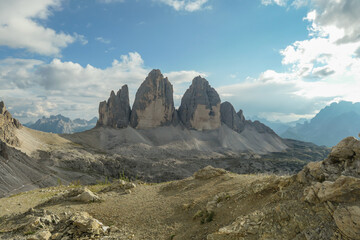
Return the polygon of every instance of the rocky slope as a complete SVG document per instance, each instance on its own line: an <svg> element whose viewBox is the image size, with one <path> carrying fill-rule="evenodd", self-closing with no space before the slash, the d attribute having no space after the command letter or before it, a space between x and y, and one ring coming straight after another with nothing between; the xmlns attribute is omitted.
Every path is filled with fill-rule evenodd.
<svg viewBox="0 0 360 240"><path fill-rule="evenodd" d="M359 176L360 156L360 141L354 138L347 138L338 144L324 161L308 164L300 173L290 176L283 176L262 174L254 175L239 175L209 166L198 171L188 178L183 180L151 185L140 182L131 183L121 180L85 188L79 185L61 186L38 190L0 199L0 239L62 239L66 238L97 239L206 239L210 240L247 239L315 239L323 240L334 239L360 239L360 180Z"/></svg>
<svg viewBox="0 0 360 240"><path fill-rule="evenodd" d="M83 119L78 119L72 120L59 114L60 115L53 116L53 115L48 118L44 117L38 120L33 124L26 124L25 126L32 129L45 132L56 133L61 134L65 133L68 134L72 133L85 131L94 127L95 127L98 118L94 118L88 121Z"/></svg>
<svg viewBox="0 0 360 240"><path fill-rule="evenodd" d="M333 103L320 111L310 122L306 122L303 124L298 124L294 127L290 128L284 133L281 136L285 138L290 138L302 141L308 141L320 145L333 146L342 139L347 136L356 136L360 131L360 126L358 123L360 120L360 103L354 103L342 101L338 103Z"/></svg>

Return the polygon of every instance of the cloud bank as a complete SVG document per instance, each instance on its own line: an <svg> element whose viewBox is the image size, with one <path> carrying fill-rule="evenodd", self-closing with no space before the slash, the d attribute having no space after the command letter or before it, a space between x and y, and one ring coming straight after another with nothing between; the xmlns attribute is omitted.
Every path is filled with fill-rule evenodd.
<svg viewBox="0 0 360 240"><path fill-rule="evenodd" d="M212 7L206 3L208 3L208 0L153 0L153 1L165 4L171 7L177 11L182 11L193 12L206 9L210 9Z"/></svg>
<svg viewBox="0 0 360 240"><path fill-rule="evenodd" d="M278 72L271 70L266 70L257 78L249 78L244 82L219 88L223 100L234 102L236 107L245 109L248 115L258 115L272 119L278 119L283 120L286 115L289 121L299 117L313 116L325 105L333 101L345 100L352 101L360 101L358 90L360 86L359 76L360 72L360 19L357 15L360 11L360 0L339 0L335 1L321 0L297 0L293 1L277 0L262 0L262 4L267 5L274 4L285 7L308 7L308 14L303 19L309 23L309 38L292 43L280 51L282 57L282 64L289 69L284 72Z"/></svg>
<svg viewBox="0 0 360 240"><path fill-rule="evenodd" d="M64 62L56 58L49 63L45 63L41 61L32 59L22 59L8 58L0 61L0 85L3 86L0 90L0 95L7 105L12 107L12 113L17 117L24 122L53 114L61 113L68 116L75 117L84 117L89 119L97 115L98 104L109 97L111 90L117 91L123 84L128 84L130 91L130 100L133 101L136 91L151 69L144 66L144 62L140 54L132 52L126 55L122 55L119 59L115 59L109 67L104 69L97 68L90 65L84 67L77 63L71 62ZM180 98L175 96L181 96L194 77L200 75L205 76L206 74L194 71L180 71L176 72L163 73L168 76L174 87L175 102L178 106Z"/></svg>
<svg viewBox="0 0 360 240"><path fill-rule="evenodd" d="M82 35L76 34L72 35L61 32L57 32L51 28L45 27L41 24L41 21L46 20L51 15L53 10L59 10L61 6L61 0L34 0L30 1L26 0L12 0L10 1L0 1L0 45L16 49L25 49L30 52L45 55L59 55L62 48L64 48L78 39L83 44L87 42Z"/></svg>

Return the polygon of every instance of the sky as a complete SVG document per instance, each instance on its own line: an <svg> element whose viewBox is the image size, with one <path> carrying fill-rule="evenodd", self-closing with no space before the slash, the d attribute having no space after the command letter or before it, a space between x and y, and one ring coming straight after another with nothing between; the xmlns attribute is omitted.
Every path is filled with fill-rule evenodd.
<svg viewBox="0 0 360 240"><path fill-rule="evenodd" d="M201 75L217 90L222 101L230 101L236 110L243 109L245 116L257 116L270 120L291 121L301 118L311 118L322 108L332 102L343 100L360 102L360 0L136 0L0 0L0 99L4 101L11 113L23 123L34 121L43 116L62 114L68 117L90 119L98 115L99 102L108 99L111 90L117 91L123 84L128 84L130 92L130 101L133 102L136 91L151 69L160 69L173 85L175 106L179 106L183 95L194 77Z"/></svg>

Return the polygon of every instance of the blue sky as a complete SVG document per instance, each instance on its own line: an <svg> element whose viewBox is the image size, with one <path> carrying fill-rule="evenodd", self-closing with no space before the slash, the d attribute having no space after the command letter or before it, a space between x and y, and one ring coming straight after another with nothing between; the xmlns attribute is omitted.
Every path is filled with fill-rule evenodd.
<svg viewBox="0 0 360 240"><path fill-rule="evenodd" d="M237 110L242 108L247 116L257 115L272 120L290 121L303 117L311 117L329 102L343 100L360 101L356 89L360 89L357 77L360 71L359 58L360 54L359 23L360 0L235 0L229 1L213 0L31 0L0 0L0 85L0 95L14 115L24 122L53 114L61 113L72 118L81 117L89 119L97 115L98 102L108 98L110 91L119 89L124 84L129 84L132 102L137 88L151 69L159 68L174 86L174 100L178 106L182 96L194 76L204 75L220 94L222 100L231 102Z"/></svg>

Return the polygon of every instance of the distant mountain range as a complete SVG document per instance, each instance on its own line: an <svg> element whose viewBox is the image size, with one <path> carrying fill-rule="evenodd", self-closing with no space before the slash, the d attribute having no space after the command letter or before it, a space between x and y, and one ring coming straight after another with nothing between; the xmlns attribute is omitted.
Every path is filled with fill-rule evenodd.
<svg viewBox="0 0 360 240"><path fill-rule="evenodd" d="M91 129L91 128L95 127L96 123L98 119L95 117L89 121L82 119L76 118L78 119L72 120L59 114L55 116L53 115L48 118L44 117L38 120L34 123L31 123L25 124L26 127L37 130L45 132L49 132L61 134L64 133L68 134L78 132L80 132Z"/></svg>
<svg viewBox="0 0 360 240"><path fill-rule="evenodd" d="M306 121L306 122L289 128L284 132L279 134L281 137L294 139L302 141L312 142L318 145L333 146L337 144L342 139L349 136L357 136L360 132L360 103L355 103L343 101L338 103L333 103L320 111L310 122ZM271 124L266 123L266 124L271 126Z"/></svg>
<svg viewBox="0 0 360 240"><path fill-rule="evenodd" d="M280 136L285 133L288 129L294 127L298 124L302 124L309 120L310 119L302 118L300 119L295 121L289 122L282 122L278 120L276 121L270 121L264 118L256 117L258 116L252 116L254 117L249 117L252 121L256 121L256 120L264 124L269 127Z"/></svg>

